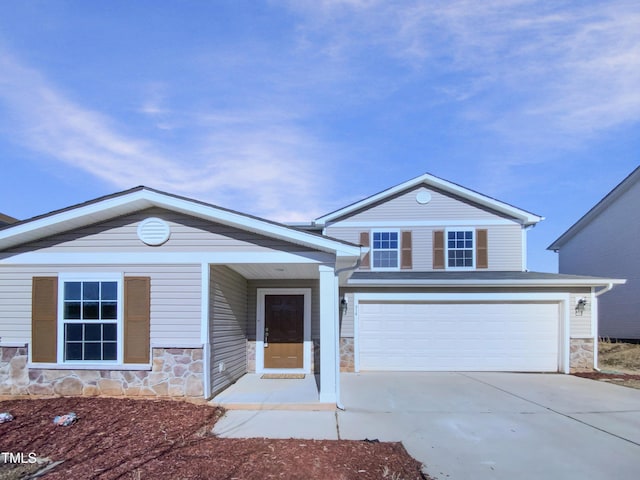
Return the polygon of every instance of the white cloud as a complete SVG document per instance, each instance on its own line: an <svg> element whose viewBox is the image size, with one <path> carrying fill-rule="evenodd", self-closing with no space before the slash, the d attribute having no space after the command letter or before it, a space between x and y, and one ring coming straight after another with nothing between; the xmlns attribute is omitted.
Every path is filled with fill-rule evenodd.
<svg viewBox="0 0 640 480"><path fill-rule="evenodd" d="M190 146L180 151L159 140L144 140L128 133L126 128L104 115L83 107L54 87L37 71L23 65L9 54L0 50L0 105L5 104L7 124L14 140L42 155L51 163L59 162L87 173L115 187L124 189L140 184L217 203L222 206L282 220L308 220L320 213L317 200L325 179L319 156L326 157L315 138L288 120L290 116L283 112L236 111L201 114L174 112L166 105L165 91L154 85L141 104L140 113L151 118L158 128L162 128L162 118L169 116L180 119L186 137L182 141ZM259 120L266 116L273 120L268 126Z"/></svg>
<svg viewBox="0 0 640 480"><path fill-rule="evenodd" d="M589 136L595 132L640 120L640 5L634 1L623 0L602 2L542 2L531 0L448 0L424 2L415 0L399 1L376 0L366 1L296 1L289 4L302 18L301 35L310 43L323 42L329 55L356 58L372 49L371 56L382 54L411 69L425 80L445 74L438 90L467 115L507 136L524 129L531 140L556 142L563 135Z"/></svg>

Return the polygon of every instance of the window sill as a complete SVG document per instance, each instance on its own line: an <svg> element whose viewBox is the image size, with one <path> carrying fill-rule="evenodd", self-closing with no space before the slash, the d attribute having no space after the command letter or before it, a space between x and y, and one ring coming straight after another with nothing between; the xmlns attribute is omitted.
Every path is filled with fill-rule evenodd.
<svg viewBox="0 0 640 480"><path fill-rule="evenodd" d="M37 363L29 362L27 367L33 369L64 370L105 370L109 371L148 370L152 368L151 364L123 364L87 363L69 364L47 363Z"/></svg>

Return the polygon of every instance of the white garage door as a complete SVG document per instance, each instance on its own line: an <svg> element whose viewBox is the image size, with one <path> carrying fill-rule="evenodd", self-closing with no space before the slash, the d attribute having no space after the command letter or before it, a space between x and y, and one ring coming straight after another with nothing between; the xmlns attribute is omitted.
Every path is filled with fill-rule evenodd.
<svg viewBox="0 0 640 480"><path fill-rule="evenodd" d="M559 305L555 303L524 303L520 302L504 303L412 303L370 302L359 302L358 315L358 346L360 370L467 371L536 371L553 372L558 371L559 327Z"/></svg>

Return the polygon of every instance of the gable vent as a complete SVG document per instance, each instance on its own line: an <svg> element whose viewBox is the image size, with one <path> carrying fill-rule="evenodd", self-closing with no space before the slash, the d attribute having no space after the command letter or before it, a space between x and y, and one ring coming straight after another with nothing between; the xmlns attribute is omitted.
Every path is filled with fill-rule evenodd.
<svg viewBox="0 0 640 480"><path fill-rule="evenodd" d="M171 231L170 232L170 227L167 222L159 218L151 217L142 221L139 225L137 230L138 238L147 245L156 246L161 245L169 239Z"/></svg>

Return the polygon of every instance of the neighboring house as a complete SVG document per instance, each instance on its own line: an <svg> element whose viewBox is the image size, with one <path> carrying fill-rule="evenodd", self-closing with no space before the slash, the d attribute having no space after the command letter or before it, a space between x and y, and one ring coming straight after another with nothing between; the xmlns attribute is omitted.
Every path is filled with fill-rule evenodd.
<svg viewBox="0 0 640 480"><path fill-rule="evenodd" d="M526 272L526 232L543 218L431 175L426 174L295 228L142 186L17 223L0 230L0 394L139 395L210 398L249 372L319 374L319 402L339 402L339 370L460 370L564 372L594 366L596 291L617 280ZM584 312L576 309L580 299L588 299Z"/></svg>
<svg viewBox="0 0 640 480"><path fill-rule="evenodd" d="M636 169L547 248L559 252L559 272L564 273L582 275L613 276L627 279L627 283L602 297L598 305L598 331L601 338L640 340L640 168Z"/></svg>

